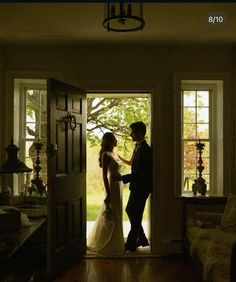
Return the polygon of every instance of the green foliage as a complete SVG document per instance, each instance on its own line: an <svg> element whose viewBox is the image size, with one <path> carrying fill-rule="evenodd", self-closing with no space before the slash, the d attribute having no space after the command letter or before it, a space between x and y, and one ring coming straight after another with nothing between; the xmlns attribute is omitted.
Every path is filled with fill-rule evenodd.
<svg viewBox="0 0 236 282"><path fill-rule="evenodd" d="M91 98L87 100L88 109L87 112L87 138L92 147L101 143L101 137L105 132L110 131L114 133L119 141L119 148L124 148L123 151L127 149L132 142L130 136L130 130L129 125L134 122L142 120L146 124L148 129L149 121L149 108L149 102L148 98Z"/></svg>

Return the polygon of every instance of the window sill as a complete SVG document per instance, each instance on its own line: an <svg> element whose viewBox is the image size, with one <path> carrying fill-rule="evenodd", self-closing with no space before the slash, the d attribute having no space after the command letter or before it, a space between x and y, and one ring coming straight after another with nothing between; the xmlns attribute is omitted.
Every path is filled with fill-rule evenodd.
<svg viewBox="0 0 236 282"><path fill-rule="evenodd" d="M224 195L220 194L216 194L206 193L206 195L202 196L201 194L193 195L193 192L183 192L185 193L181 193L183 194L178 197L185 198L209 198L222 197L220 198L225 197Z"/></svg>

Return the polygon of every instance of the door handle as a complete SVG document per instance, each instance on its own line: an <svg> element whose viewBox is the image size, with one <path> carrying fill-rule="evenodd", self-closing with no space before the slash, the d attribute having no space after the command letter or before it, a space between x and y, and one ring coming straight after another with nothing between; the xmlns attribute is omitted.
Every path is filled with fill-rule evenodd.
<svg viewBox="0 0 236 282"><path fill-rule="evenodd" d="M74 115L69 112L67 114L67 120L69 123L70 128L73 132L74 131L77 125L76 123L76 119L75 115Z"/></svg>

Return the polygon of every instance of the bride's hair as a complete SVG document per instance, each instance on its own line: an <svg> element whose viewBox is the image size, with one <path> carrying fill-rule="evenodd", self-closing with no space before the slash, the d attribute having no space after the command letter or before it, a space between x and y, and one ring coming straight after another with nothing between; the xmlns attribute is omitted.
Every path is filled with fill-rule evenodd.
<svg viewBox="0 0 236 282"><path fill-rule="evenodd" d="M113 133L111 132L107 132L103 135L102 139L101 148L99 154L99 166L102 167L102 156L103 152L108 151L112 151L113 147L113 142L111 141L113 141L115 137Z"/></svg>

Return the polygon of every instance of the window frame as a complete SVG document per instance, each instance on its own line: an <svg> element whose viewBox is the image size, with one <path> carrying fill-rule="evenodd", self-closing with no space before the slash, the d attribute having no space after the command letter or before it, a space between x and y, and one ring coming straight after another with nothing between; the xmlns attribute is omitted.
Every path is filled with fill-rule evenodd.
<svg viewBox="0 0 236 282"><path fill-rule="evenodd" d="M183 129L184 123L183 112L184 108L183 93L184 90L195 91L208 91L209 95L209 103L208 107L209 111L209 118L208 123L209 127L208 138L201 138L201 142L203 143L205 142L209 142L209 147L210 151L209 158L209 164L210 168L208 173L210 186L211 188L212 170L212 160L213 156L211 146L212 148L213 139L212 141L213 121L212 113L213 111L213 95L217 94L216 93L212 93L216 91L215 85L204 84L204 85L200 84L188 83L184 83L186 84L181 84L181 112L182 116L181 121L181 171L182 175L181 179L182 185L182 195L189 194L187 193L192 192L192 187L188 187L191 189L189 191L185 191L184 188L185 179L184 176L184 143L185 141L196 142L200 139L197 138L193 139L185 139L183 134L184 132L184 127ZM195 170L196 178L197 178L199 174L196 166ZM207 185L207 189L209 192L213 189L209 189L209 185ZM196 159L198 162L198 156L196 151ZM195 119L195 126L197 125L197 121ZM199 108L197 107L199 106L195 105L195 109ZM203 174L204 174L204 170L203 169ZM197 95L196 92L195 95ZM203 165L204 167L204 162ZM203 176L204 179L204 175Z"/></svg>
<svg viewBox="0 0 236 282"><path fill-rule="evenodd" d="M47 91L47 85L46 80L38 79L35 80L31 79L15 79L14 84L14 136L16 140L16 143L19 143L18 147L21 148L19 152L19 157L24 163L26 159L26 153L25 148L26 142L28 138L26 138L26 90L40 90ZM13 191L14 195L19 195L22 185L24 185L26 181L27 174L13 174L13 185L14 189ZM31 174L31 178L33 177L34 173L32 170Z"/></svg>
<svg viewBox="0 0 236 282"><path fill-rule="evenodd" d="M225 171L227 176L229 174L224 165L226 162L224 157L226 152L228 152L230 138L225 141L227 142L223 142L224 138L229 135L229 132L225 130L225 124L223 128L223 120L231 114L230 110L225 112L225 109L227 109L232 105L228 100L223 102L223 97L229 93L229 78L227 74L223 75L205 74L190 74L176 73L174 76L174 82L176 95L175 96L175 135L175 159L174 159L176 168L174 173L175 179L175 196L180 197L192 197L194 192L182 193L183 184L182 158L182 93L181 95L182 85L187 84L195 84L199 87L206 88L214 88L212 92L216 91L217 95L212 95L215 100L216 107L221 108L220 116L219 114L218 116L216 110L212 110L212 115L208 119L217 117L220 128L217 133L214 133L216 127L212 131L213 133L212 138L221 140L218 145L220 153L213 145L213 147L210 153L217 152L217 156L213 156L216 158L218 167L215 168L215 164L211 160L211 165L210 169L215 171L211 173L211 190L207 192L207 195L212 196L221 196L227 194L229 187L223 186L231 180L225 178ZM217 176L216 179L213 175Z"/></svg>

